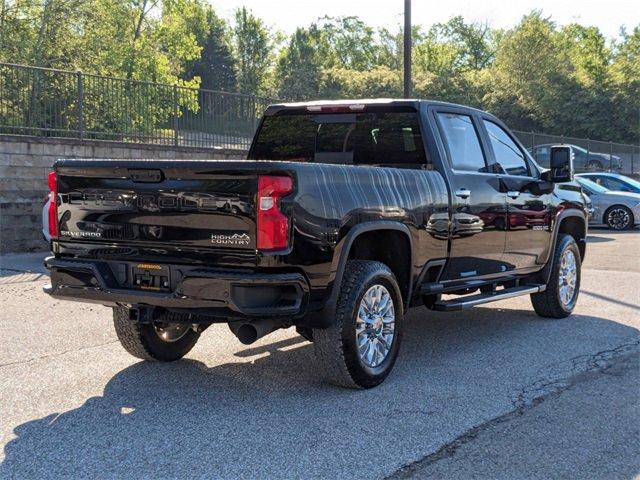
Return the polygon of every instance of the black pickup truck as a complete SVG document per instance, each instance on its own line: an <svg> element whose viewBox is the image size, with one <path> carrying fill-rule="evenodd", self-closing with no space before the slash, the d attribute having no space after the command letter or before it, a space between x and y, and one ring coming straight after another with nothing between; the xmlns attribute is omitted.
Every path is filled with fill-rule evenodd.
<svg viewBox="0 0 640 480"><path fill-rule="evenodd" d="M540 316L558 318L569 316L577 301L587 228L586 201L578 185L573 182L570 149L553 147L550 170L542 171L508 128L490 114L467 107L432 101L402 100L374 100L284 104L269 106L259 126L246 160L58 160L50 177L51 199L48 215L53 255L45 260L52 279L45 291L56 298L103 304L112 308L115 328L123 347L134 356L149 360L172 361L184 357L211 323L225 322L242 343L249 344L277 329L295 326L298 333L313 343L319 364L328 380L344 386L366 388L382 383L396 361L403 332L403 314L408 308L423 305L430 310L453 311L520 295L531 295L533 307Z"/></svg>

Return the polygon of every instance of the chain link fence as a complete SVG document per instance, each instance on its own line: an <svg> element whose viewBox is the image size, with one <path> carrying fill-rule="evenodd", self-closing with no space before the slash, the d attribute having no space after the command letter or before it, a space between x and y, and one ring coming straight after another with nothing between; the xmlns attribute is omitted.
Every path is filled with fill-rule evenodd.
<svg viewBox="0 0 640 480"><path fill-rule="evenodd" d="M11 64L0 63L0 133L55 137L64 137L179 146L248 149L258 121L266 106L278 100L256 96L189 88L181 86L115 78L91 74ZM640 146L620 144L587 139L518 131L514 132L542 166L548 161L549 145L561 143L576 145L576 158L575 167L577 171L609 170L630 174L640 173Z"/></svg>

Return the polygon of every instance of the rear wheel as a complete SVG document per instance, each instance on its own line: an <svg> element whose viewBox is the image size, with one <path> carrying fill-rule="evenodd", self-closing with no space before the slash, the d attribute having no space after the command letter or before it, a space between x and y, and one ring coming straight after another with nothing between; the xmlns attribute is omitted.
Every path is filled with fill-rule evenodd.
<svg viewBox="0 0 640 480"><path fill-rule="evenodd" d="M314 349L326 379L337 385L353 388L371 388L381 383L389 374L396 360L399 351L403 312L402 297L394 275L385 264L374 261L353 260L347 263L337 304L335 323L328 329L313 329Z"/></svg>
<svg viewBox="0 0 640 480"><path fill-rule="evenodd" d="M551 274L545 291L531 295L531 299L534 309L538 315L551 318L565 318L571 314L577 302L579 292L581 272L581 258L577 244L572 236L565 234L560 234L556 243Z"/></svg>
<svg viewBox="0 0 640 480"><path fill-rule="evenodd" d="M113 314L114 326L119 340L126 351L135 357L146 360L167 362L178 360L188 353L196 343L200 334L193 329L191 324L182 320L186 319L179 314L166 313L151 323L140 323L130 320L128 308L113 308Z"/></svg>
<svg viewBox="0 0 640 480"><path fill-rule="evenodd" d="M630 209L622 205L614 205L605 211L604 219L608 228L616 230L625 230L633 227L634 221L633 214Z"/></svg>

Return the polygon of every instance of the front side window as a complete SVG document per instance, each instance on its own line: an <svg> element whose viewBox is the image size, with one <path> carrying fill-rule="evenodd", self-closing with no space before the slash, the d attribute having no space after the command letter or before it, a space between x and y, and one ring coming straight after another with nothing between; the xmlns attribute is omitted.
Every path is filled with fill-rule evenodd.
<svg viewBox="0 0 640 480"><path fill-rule="evenodd" d="M282 160L325 163L421 167L427 163L417 112L392 112L386 111L351 114L286 114L266 117L258 134L249 159Z"/></svg>
<svg viewBox="0 0 640 480"><path fill-rule="evenodd" d="M453 169L474 172L487 172L487 168L485 158L480 143L479 138L471 117L467 115L441 112L437 114L445 142L447 146Z"/></svg>
<svg viewBox="0 0 640 480"><path fill-rule="evenodd" d="M487 130L492 147L494 151L496 161L507 175L521 176L529 176L529 168L523 152L502 127L488 120L483 120L485 126Z"/></svg>

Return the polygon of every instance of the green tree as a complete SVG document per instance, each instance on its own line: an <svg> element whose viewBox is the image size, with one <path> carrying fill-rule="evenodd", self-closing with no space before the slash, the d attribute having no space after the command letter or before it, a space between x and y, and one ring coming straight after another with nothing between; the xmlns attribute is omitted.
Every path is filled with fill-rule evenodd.
<svg viewBox="0 0 640 480"><path fill-rule="evenodd" d="M413 62L415 74L429 73L441 76L449 77L454 75L459 70L458 65L459 51L456 45L449 43L444 39L440 38L436 30L432 28L424 37L413 49Z"/></svg>
<svg viewBox="0 0 640 480"><path fill-rule="evenodd" d="M564 27L561 31L560 41L572 64L574 77L584 86L604 86L608 80L608 68L613 54L608 47L604 36L597 27L587 27L576 24L571 24Z"/></svg>
<svg viewBox="0 0 640 480"><path fill-rule="evenodd" d="M457 59L456 63L459 68L466 69L479 70L489 66L494 57L494 49L491 31L487 23L483 23L475 22L467 23L462 16L457 16L452 18L446 23L434 25L433 30L448 44L454 47L457 55Z"/></svg>
<svg viewBox="0 0 640 480"><path fill-rule="evenodd" d="M612 54L604 36L596 27L586 27L571 23L560 30L559 42L563 53L568 59L566 69L567 73L573 82L573 89L571 103L564 108L576 111L582 120L578 125L573 125L572 134L589 137L597 137L616 138L616 133L612 128L615 109L612 104L611 79L609 70Z"/></svg>
<svg viewBox="0 0 640 480"><path fill-rule="evenodd" d="M322 77L322 82L320 88L320 96L324 98L364 98L397 97L401 96L403 87L401 72L382 66L378 66L366 71L360 71L343 68L335 68L324 70Z"/></svg>
<svg viewBox="0 0 640 480"><path fill-rule="evenodd" d="M352 16L344 17L332 17L326 16L311 25L310 32L317 40L324 67L329 68L337 67L362 71L367 70L376 65L376 46L374 30L357 17Z"/></svg>
<svg viewBox="0 0 640 480"><path fill-rule="evenodd" d="M567 71L568 62L565 53L561 50L557 32L553 23L538 12L534 12L524 17L518 26L506 33L500 43L495 60L486 79L491 85L484 99L485 105L514 128L541 131L554 131L556 127L564 125L564 129L557 133L567 133L566 129L574 120L574 111L566 109L575 90Z"/></svg>
<svg viewBox="0 0 640 480"><path fill-rule="evenodd" d="M631 33L624 31L622 41L617 45L613 62L610 67L610 71L612 83L613 106L614 110L613 121L613 129L616 133L615 140L640 144L640 26L636 26Z"/></svg>
<svg viewBox="0 0 640 480"><path fill-rule="evenodd" d="M391 69L400 70L403 68L404 43L404 35L402 27L398 26L395 32L390 31L386 28L382 28L378 30L374 48L376 65L385 66ZM413 50L424 41L425 36L420 25L414 25L412 28L412 40Z"/></svg>
<svg viewBox="0 0 640 480"><path fill-rule="evenodd" d="M203 29L196 32L197 41L202 53L200 57L187 64L185 78L200 77L202 88L211 90L234 91L236 87L236 61L233 55L231 44L230 33L227 23L216 15L213 9L209 7L206 12L206 21Z"/></svg>
<svg viewBox="0 0 640 480"><path fill-rule="evenodd" d="M276 68L276 77L279 82L278 94L281 98L297 100L316 98L319 92L321 72L321 66L315 40L307 30L298 28L291 37L289 44L281 53Z"/></svg>
<svg viewBox="0 0 640 480"><path fill-rule="evenodd" d="M255 16L244 7L235 11L235 25L233 29L233 37L234 47L237 64L237 79L240 92L251 94L259 94L263 93L271 61L272 52L269 33L263 21Z"/></svg>

